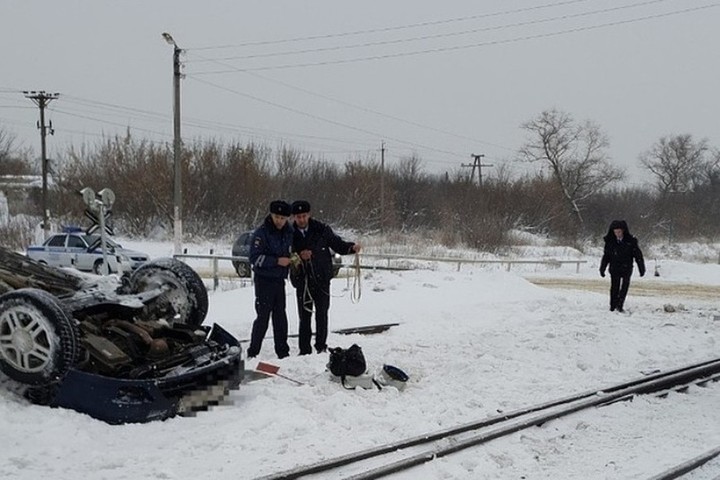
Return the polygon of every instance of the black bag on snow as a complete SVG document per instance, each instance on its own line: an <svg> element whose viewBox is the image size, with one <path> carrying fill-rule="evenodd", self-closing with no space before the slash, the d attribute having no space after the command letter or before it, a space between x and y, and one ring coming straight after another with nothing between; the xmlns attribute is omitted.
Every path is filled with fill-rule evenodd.
<svg viewBox="0 0 720 480"><path fill-rule="evenodd" d="M329 357L328 368L332 374L337 376L344 380L345 376L358 376L364 374L367 368L366 362L361 348L357 344L353 344L347 349L339 348L333 348L329 349Z"/></svg>

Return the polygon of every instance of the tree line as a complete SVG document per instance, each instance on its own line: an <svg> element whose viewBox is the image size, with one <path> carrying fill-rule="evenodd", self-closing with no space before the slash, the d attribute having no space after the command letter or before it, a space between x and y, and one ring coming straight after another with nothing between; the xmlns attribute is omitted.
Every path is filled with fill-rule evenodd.
<svg viewBox="0 0 720 480"><path fill-rule="evenodd" d="M502 167L480 185L470 181L466 172L439 175L425 173L419 155L402 158L397 164L382 169L378 157L348 159L343 165L332 164L288 145L273 149L265 145L199 140L185 143L182 152L183 223L186 240L205 238L231 238L261 222L270 199L308 199L315 215L335 226L369 234L380 232L392 234L417 233L434 243L493 251L511 243L508 232L517 229L548 236L561 242L579 245L604 233L611 219L622 218L645 239L675 241L701 238L716 239L720 234L720 151L687 133L663 136L637 158L652 180L643 186L620 186L626 174L610 162L607 137L598 125L590 121L578 122L567 112L547 110L522 125L528 140L520 147L516 160L545 166L534 174L513 175ZM171 238L172 234L173 200L173 147L127 135L104 138L94 144L71 147L53 167L50 200L52 217L57 224L83 224L84 205L78 193L82 187L111 188L118 198L112 210L116 230L126 236ZM0 127L0 175L35 171L27 153L12 150L12 137ZM39 203L21 212L41 216Z"/></svg>

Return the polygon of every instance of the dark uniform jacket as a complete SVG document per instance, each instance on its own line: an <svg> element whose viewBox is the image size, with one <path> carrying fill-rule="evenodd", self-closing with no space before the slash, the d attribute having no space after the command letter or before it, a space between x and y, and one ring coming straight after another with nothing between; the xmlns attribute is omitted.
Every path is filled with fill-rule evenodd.
<svg viewBox="0 0 720 480"><path fill-rule="evenodd" d="M314 284L319 285L329 284L332 277L332 254L330 249L339 254L344 255L352 253L354 242L347 242L333 232L331 227L310 217L308 227L304 236L300 229L295 225L293 237L293 251L298 253L303 250L308 249L312 251L311 261L304 261L299 265L291 269L291 282L296 287L302 286L307 275L308 280Z"/></svg>
<svg viewBox="0 0 720 480"><path fill-rule="evenodd" d="M262 225L255 230L250 250L249 260L256 275L271 278L287 278L289 267L283 267L277 264L278 257L290 257L292 244L293 232L292 228L289 223L286 223L281 230L278 230L273 223L271 216L269 214L265 219Z"/></svg>
<svg viewBox="0 0 720 480"><path fill-rule="evenodd" d="M609 264L609 271L611 275L626 275L632 273L633 267L633 260L637 263L638 269L642 276L645 272L645 267L643 255L638 245L638 240L629 233L626 221L615 221L611 223L608 233L604 238L605 243L603 256L601 261L600 270L603 274ZM622 240L618 241L613 231L616 228L622 228L624 232Z"/></svg>

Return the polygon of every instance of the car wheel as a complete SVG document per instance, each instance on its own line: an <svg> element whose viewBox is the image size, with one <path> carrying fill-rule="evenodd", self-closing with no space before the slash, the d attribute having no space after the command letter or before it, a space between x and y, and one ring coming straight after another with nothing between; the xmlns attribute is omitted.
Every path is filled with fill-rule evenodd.
<svg viewBox="0 0 720 480"><path fill-rule="evenodd" d="M106 270L105 264L102 259L101 259L94 261L93 268L93 272L97 275L103 275L107 273L107 268Z"/></svg>
<svg viewBox="0 0 720 480"><path fill-rule="evenodd" d="M241 262L237 262L235 266L236 271L239 277L244 278L252 277L251 276L251 268L249 263Z"/></svg>
<svg viewBox="0 0 720 480"><path fill-rule="evenodd" d="M79 357L80 347L80 334L75 320L67 316L54 296L42 290L34 289L19 289L0 296L0 369L10 378L24 384L36 387L47 386L61 379L74 364Z"/></svg>
<svg viewBox="0 0 720 480"><path fill-rule="evenodd" d="M170 308L180 317L177 322L197 326L202 324L207 314L208 308L208 299L206 287L197 273L185 263L169 258L162 258L145 263L133 272L130 278L130 285L133 292L138 293L165 286L166 291L154 304L156 308L165 309Z"/></svg>

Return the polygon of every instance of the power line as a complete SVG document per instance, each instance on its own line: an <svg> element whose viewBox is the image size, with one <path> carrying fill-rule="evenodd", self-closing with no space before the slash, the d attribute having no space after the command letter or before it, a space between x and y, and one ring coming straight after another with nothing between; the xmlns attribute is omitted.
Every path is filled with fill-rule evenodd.
<svg viewBox="0 0 720 480"><path fill-rule="evenodd" d="M326 34L275 40L248 42L237 44L199 47L187 50L194 50L196 51L203 50L237 48L241 47L278 44L321 39L344 37L393 31L431 26L501 16L538 10L579 3L584 3L590 0L569 0L536 6L468 16L458 17L449 19L429 21L397 26L385 27L330 34Z"/></svg>
<svg viewBox="0 0 720 480"><path fill-rule="evenodd" d="M192 127L216 131L220 128L233 132L245 130L246 135L257 136L265 140L284 141L283 136L345 144L355 144L363 147L363 149L347 150L327 150L328 145L314 142L301 141L306 147L310 146L311 153L321 154L344 153L362 153L374 150L374 141L360 142L354 140L261 129L213 121L208 121L197 119L186 119L185 124ZM94 100L72 95L63 95L63 99L69 103L81 106L91 107L91 112L96 105L104 112L109 109L117 111L111 116L121 116L127 112L132 113L131 119L168 122L168 116L157 112L108 102ZM169 134L165 132L134 126L130 123L113 121L86 114L81 110L69 108L56 108L48 107L50 111L57 114L89 120L95 122L148 133L168 138ZM103 138L114 135L101 132L92 132L63 128L60 133L73 133ZM456 153L401 140L395 141L424 149L449 154L455 157ZM351 126L337 123L342 126L366 133L368 132ZM399 117L387 116L391 118L403 121ZM428 160L431 163L448 163ZM326 151L317 150L318 147L327 149ZM164 144L165 141L151 143ZM353 105L345 102L334 100L349 105ZM263 101L256 97L250 97L258 100ZM17 122L19 126L25 123ZM383 115L380 111L375 114ZM295 113L302 113L294 109ZM265 78L256 74L259 78Z"/></svg>
<svg viewBox="0 0 720 480"><path fill-rule="evenodd" d="M384 137L399 143L415 146L427 150L447 154L461 156L456 152L452 152L422 145L395 138L385 136L373 131L343 123L306 112L271 101L222 86L205 80L188 76L189 79L209 85L219 89L269 105L320 121L345 128L368 134L379 138Z"/></svg>
<svg viewBox="0 0 720 480"><path fill-rule="evenodd" d="M216 131L221 128L234 133L244 130L246 135L257 136L265 140L285 141L284 136L327 141L336 143L361 145L370 150L370 142L359 143L353 140L308 135L254 128L212 121L196 120L185 120L184 124L191 127L208 130ZM135 126L128 123L123 123L112 121L81 113L66 108L60 109L56 108L51 111L60 114L90 120L96 122L149 133L158 135L162 137L169 137L168 133ZM152 120L162 120L167 123L167 117L160 119L154 117L164 117L159 113L129 107L73 97L76 104L85 105L102 105L111 106L116 109L142 113L150 116ZM95 136L105 137L105 134L91 134ZM88 134L88 132L73 131L82 134ZM324 148L328 146L323 144L316 144ZM72 130L64 129L63 132L69 132ZM353 150L357 153L365 150ZM313 143L304 142L309 146ZM141 115L140 119L145 120Z"/></svg>
<svg viewBox="0 0 720 480"><path fill-rule="evenodd" d="M219 58L209 58L187 63L198 63L219 60L223 61L261 58L333 51L399 44L424 40L431 40L471 34L476 33L494 31L527 26L595 15L645 6L665 2L669 0L649 0L632 4L577 13L501 25L484 27L467 30L406 38L363 43L359 44L326 47L278 52L271 52Z"/></svg>
<svg viewBox="0 0 720 480"><path fill-rule="evenodd" d="M186 118L184 124L189 127L217 132L220 128L232 133L243 133L250 137L258 137L264 141L285 141L285 137L293 137L301 139L301 144L314 150L318 147L323 148L332 148L326 144L303 141L303 139L318 140L327 142L356 145L362 146L365 150L354 150L350 152L361 152L373 148L370 141L360 142L355 140L294 133L273 130L261 129L226 123L190 118ZM100 118L94 115L87 115L81 111L65 108L50 108L54 113L93 121L98 123L116 126L126 129L154 134L165 138L169 137L169 133L135 126L130 123L123 123ZM121 116L126 111L142 113L139 117L129 117L141 120L161 121L167 124L169 121L167 116L155 112L109 103L74 97L76 105L105 105L121 111L121 113L113 113L112 116ZM62 129L61 133L75 133L105 138L108 134L66 129Z"/></svg>
<svg viewBox="0 0 720 480"><path fill-rule="evenodd" d="M164 120L169 120L169 116L167 114L131 107L105 102L92 100L74 96L68 96L70 95L62 97L68 102L86 106L95 106L102 107L104 110L109 108L125 112L129 112L155 118L160 118Z"/></svg>
<svg viewBox="0 0 720 480"><path fill-rule="evenodd" d="M241 132L266 138L279 139L283 136L296 137L346 143L352 143L369 146L370 142L360 143L354 140L342 139L286 132L282 131L264 129L242 125L201 119L194 117L184 117L182 124L199 129L216 131L220 129L233 133ZM97 105L105 112L108 108L119 111L119 113L112 113L111 116L124 116L126 111L133 113L137 113L141 115L128 117L138 120L146 120L166 124L171 121L168 115L141 109L76 97L69 97L74 99L74 104L93 107ZM71 115L113 125L121 126L124 128L131 126L84 115L75 110L64 108L59 112L67 115ZM155 131L144 129L150 133L160 133ZM138 127L131 127L138 130L145 130ZM168 135L162 132L163 137Z"/></svg>
<svg viewBox="0 0 720 480"><path fill-rule="evenodd" d="M281 81L252 72L239 70L239 72L258 78L262 80L278 84L283 86L309 95L327 100L362 111L401 122L417 127L458 138L480 143L502 149L510 151L515 149L504 146L480 140L440 129L434 127L421 124L417 122L392 115L349 102L341 100ZM226 65L219 61L214 62L222 65ZM189 78L194 75L188 75Z"/></svg>
<svg viewBox="0 0 720 480"><path fill-rule="evenodd" d="M61 109L53 108L52 111L59 114L79 118L90 120L110 125L119 126L123 128L132 128L133 130L142 131L158 135L165 137L172 136L167 133L138 127L132 127L126 123L113 122L108 120L104 120L97 118L91 116L78 114L67 111Z"/></svg>
<svg viewBox="0 0 720 480"><path fill-rule="evenodd" d="M290 64L286 64L225 70L197 72L193 75L210 75L242 72L299 68L346 64L368 61L391 59L403 57L457 51L466 49L508 44L544 38L549 38L576 33L635 23L689 13L720 6L717 2L697 7L693 7L659 14L651 15L587 26L539 34L530 35L501 40L496 40L477 43L435 48L413 51L336 60Z"/></svg>

